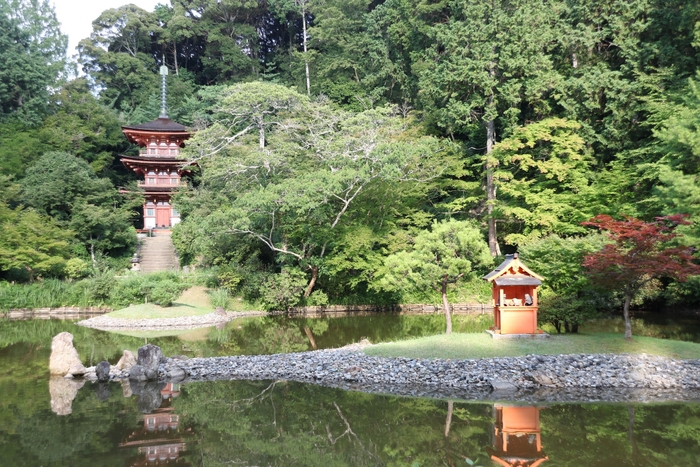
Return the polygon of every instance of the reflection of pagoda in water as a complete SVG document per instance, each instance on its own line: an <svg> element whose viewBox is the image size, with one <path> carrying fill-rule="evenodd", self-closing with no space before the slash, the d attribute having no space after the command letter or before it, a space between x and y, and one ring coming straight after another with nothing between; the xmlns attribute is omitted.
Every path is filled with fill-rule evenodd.
<svg viewBox="0 0 700 467"><path fill-rule="evenodd" d="M508 406L494 405L494 412L495 418L493 436L493 448L488 449L491 458L496 464L506 467L536 467L548 460L542 449L539 411L539 407L517 406Z"/></svg>
<svg viewBox="0 0 700 467"><path fill-rule="evenodd" d="M180 394L179 384L167 383L160 393L163 401L160 407L148 414L144 414L141 429L137 429L131 432L125 441L119 445L123 448L138 448L138 457L128 464L132 467L142 467L158 465L163 466L175 465L180 466L186 466L191 465L184 458L180 458L180 454L186 450L185 437L192 434L189 429L183 432L180 428L180 416L174 413L174 409L171 405L173 399Z"/></svg>

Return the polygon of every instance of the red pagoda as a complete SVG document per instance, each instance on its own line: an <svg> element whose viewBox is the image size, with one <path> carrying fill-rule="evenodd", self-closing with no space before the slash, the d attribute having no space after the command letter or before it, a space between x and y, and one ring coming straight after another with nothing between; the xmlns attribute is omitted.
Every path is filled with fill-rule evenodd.
<svg viewBox="0 0 700 467"><path fill-rule="evenodd" d="M122 156L121 161L127 168L140 176L139 187L143 188L145 197L143 208L143 228L147 229L172 227L180 221L179 212L171 205L171 194L179 187L185 184L181 175L189 173L186 161L179 159L180 150L191 135L184 126L168 118L166 114L166 97L165 78L167 74L167 67L161 66L162 82L162 104L161 115L155 120L139 125L123 126L122 130L127 139L142 148L138 157Z"/></svg>

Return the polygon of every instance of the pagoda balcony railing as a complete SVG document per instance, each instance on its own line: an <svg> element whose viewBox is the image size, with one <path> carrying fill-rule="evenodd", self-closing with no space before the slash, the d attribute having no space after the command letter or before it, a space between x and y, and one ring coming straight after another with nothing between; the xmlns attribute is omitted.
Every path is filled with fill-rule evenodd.
<svg viewBox="0 0 700 467"><path fill-rule="evenodd" d="M165 179L160 183L148 183L144 181L138 181L138 187L146 189L154 189L158 190L169 189L187 186L187 182L183 180L178 180L178 182L174 183L169 179Z"/></svg>
<svg viewBox="0 0 700 467"><path fill-rule="evenodd" d="M180 153L180 148L174 148L166 147L162 148L158 147L156 148L147 148L140 150L140 156L144 157L155 158L171 158L178 157Z"/></svg>

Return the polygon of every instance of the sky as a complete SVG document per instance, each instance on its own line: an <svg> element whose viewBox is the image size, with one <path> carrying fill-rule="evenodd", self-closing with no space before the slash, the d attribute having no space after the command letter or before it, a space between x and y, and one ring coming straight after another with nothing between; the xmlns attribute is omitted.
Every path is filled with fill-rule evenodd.
<svg viewBox="0 0 700 467"><path fill-rule="evenodd" d="M104 11L111 8L116 8L123 5L132 3L148 11L152 11L158 3L169 4L169 0L51 0L55 7L56 14L61 26L63 33L69 35L69 45L67 54L70 57L77 54L76 48L79 41L89 36L92 31L92 22Z"/></svg>

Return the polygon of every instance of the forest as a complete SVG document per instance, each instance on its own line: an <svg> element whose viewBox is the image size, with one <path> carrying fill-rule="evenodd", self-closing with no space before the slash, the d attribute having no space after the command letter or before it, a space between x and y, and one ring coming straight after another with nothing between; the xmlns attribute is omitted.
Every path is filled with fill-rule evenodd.
<svg viewBox="0 0 700 467"><path fill-rule="evenodd" d="M183 153L195 173L174 199L183 220L172 233L181 264L214 271L216 286L268 308L345 303L438 302L440 287L454 300L478 302L490 297L480 277L499 263L503 254L516 252L545 278L541 310L572 322L620 304L620 290L607 290L586 274L584 259L611 241L589 222L598 216L652 223L675 218L668 245L695 252L700 239L700 4L699 0L173 0L148 12L132 4L105 11L93 21L93 32L70 52L49 0L5 0L0 5L0 294L12 282L104 280L128 267L135 245L140 198L135 178L122 167L118 156L139 154L122 134L119 126L153 121L161 111L159 67L168 66L168 116L196 132ZM700 304L700 277L651 272L641 280L632 304L681 309Z"/></svg>

